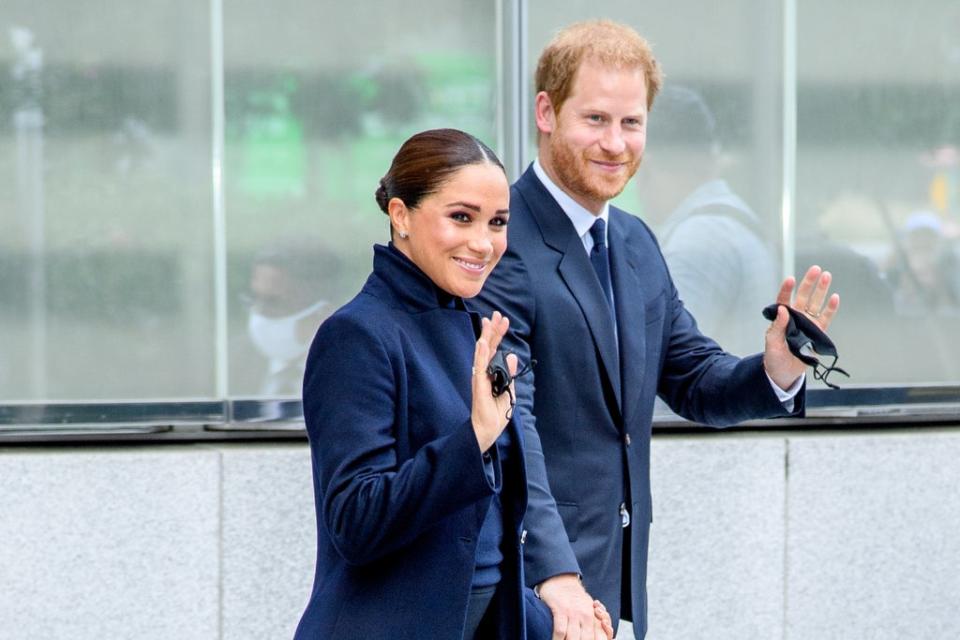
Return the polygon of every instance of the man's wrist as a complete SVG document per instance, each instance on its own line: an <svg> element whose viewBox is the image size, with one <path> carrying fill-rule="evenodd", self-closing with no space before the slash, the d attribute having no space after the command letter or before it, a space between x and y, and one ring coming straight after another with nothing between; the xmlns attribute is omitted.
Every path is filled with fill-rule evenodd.
<svg viewBox="0 0 960 640"><path fill-rule="evenodd" d="M576 577L579 584L582 586L582 578L581 574L577 573L566 573L564 574L559 574L552 576L533 586L533 593L537 598L542 600L541 591L541 587L549 581L559 577L563 577L567 576Z"/></svg>

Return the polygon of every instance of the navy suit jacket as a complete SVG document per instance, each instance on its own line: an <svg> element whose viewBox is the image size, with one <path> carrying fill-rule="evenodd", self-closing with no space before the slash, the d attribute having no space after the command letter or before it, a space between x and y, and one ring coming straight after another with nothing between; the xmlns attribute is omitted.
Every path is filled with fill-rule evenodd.
<svg viewBox="0 0 960 640"><path fill-rule="evenodd" d="M508 251L470 307L488 313L496 308L509 317L512 328L506 344L524 360L536 359L532 375L518 381L518 409L525 432L529 501L525 523L529 533L525 549L526 579L531 586L560 573L581 572L586 589L613 613L634 621L636 634L642 638L646 628L646 579L649 524L652 520L650 485L650 436L655 397L659 394L675 412L691 420L716 426L786 413L764 373L761 355L740 359L724 352L715 342L701 334L679 298L653 234L641 220L611 206L608 233L617 328L612 327L608 304L581 240L571 222L530 167L512 187ZM621 585L621 561L625 549L631 549L627 584ZM628 530L621 527L620 503L626 503L633 521ZM802 392L795 400L795 412L803 411ZM621 586L629 600L621 604Z"/></svg>
<svg viewBox="0 0 960 640"><path fill-rule="evenodd" d="M298 640L437 638L458 639L462 635L474 568L478 535L494 491L487 478L471 421L471 371L478 319L441 291L411 262L393 247L375 247L374 270L359 295L323 323L311 347L305 373L303 404L312 455L317 521L317 561L314 588L295 636ZM511 450L501 476L504 533L500 588L492 605L497 613L497 638L524 638L521 526L526 500L521 431L511 421Z"/></svg>

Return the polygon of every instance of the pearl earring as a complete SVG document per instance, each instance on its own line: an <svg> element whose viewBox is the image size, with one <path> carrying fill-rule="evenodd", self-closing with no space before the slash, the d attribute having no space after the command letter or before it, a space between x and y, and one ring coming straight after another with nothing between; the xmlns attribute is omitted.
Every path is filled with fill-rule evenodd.
<svg viewBox="0 0 960 640"><path fill-rule="evenodd" d="M405 232L400 232L399 235L401 239L406 239L408 238L408 234Z"/></svg>

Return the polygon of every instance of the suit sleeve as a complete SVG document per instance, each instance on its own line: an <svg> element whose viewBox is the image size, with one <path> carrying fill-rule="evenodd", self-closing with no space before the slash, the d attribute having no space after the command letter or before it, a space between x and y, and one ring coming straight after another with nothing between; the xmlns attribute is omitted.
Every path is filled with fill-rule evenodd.
<svg viewBox="0 0 960 640"><path fill-rule="evenodd" d="M408 456L397 455L409 445L397 440L400 400L406 391L402 355L398 346L391 348L384 330L375 330L354 318L334 316L319 330L308 359L304 383L304 414L311 445L317 496L318 526L324 526L338 552L350 563L362 566L406 545L438 521L494 492L484 472L479 446L470 421L436 430L445 435L427 443Z"/></svg>
<svg viewBox="0 0 960 640"><path fill-rule="evenodd" d="M741 359L725 352L717 343L700 332L693 317L680 300L672 281L668 281L667 323L663 366L657 391L674 412L691 421L714 426L725 426L752 419L769 418L804 414L804 392L802 388L795 398L793 412L788 412L775 394L762 366L762 353Z"/></svg>
<svg viewBox="0 0 960 640"><path fill-rule="evenodd" d="M525 525L528 535L524 548L526 582L532 587L553 576L565 573L581 573L550 489L536 418L533 412L536 366L530 372L516 381L517 411L523 427L524 455L528 485L528 503L525 518ZM510 319L510 330L504 341L507 348L518 355L520 366L530 362L532 341L537 310L529 275L521 258L509 248L485 284L479 296L471 301L471 307L487 316L497 309Z"/></svg>

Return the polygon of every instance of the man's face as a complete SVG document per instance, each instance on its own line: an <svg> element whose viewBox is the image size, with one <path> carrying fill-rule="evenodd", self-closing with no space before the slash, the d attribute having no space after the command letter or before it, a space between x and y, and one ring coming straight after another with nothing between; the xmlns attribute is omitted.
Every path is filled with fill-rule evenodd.
<svg viewBox="0 0 960 640"><path fill-rule="evenodd" d="M541 134L540 161L553 180L579 203L592 212L599 213L605 202L620 194L640 166L646 139L647 99L646 83L642 70L609 68L585 59L577 72L570 95L557 114L544 92L537 95L537 124Z"/></svg>

